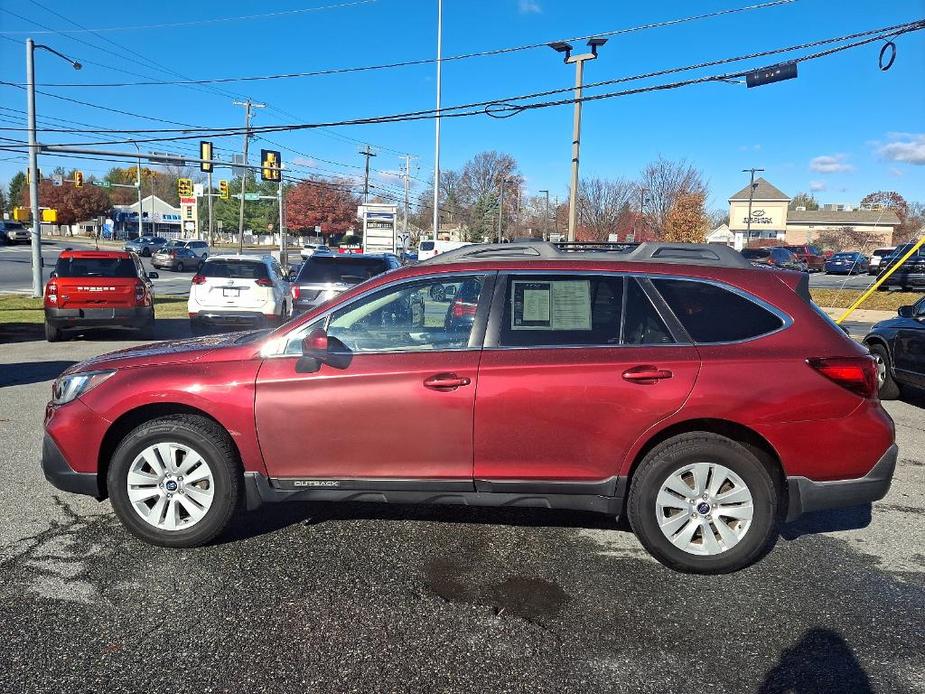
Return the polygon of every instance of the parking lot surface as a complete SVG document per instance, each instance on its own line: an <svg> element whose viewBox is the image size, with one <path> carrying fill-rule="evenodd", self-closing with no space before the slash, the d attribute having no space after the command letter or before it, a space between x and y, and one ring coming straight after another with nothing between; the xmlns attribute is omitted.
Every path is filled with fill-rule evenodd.
<svg viewBox="0 0 925 694"><path fill-rule="evenodd" d="M238 517L231 532L209 547L175 551L146 545L126 534L107 503L59 492L44 481L39 465L43 410L53 377L76 361L129 344L106 335L59 344L25 340L0 347L0 585L0 692L274 691L279 692L555 691L560 692L925 692L925 396L885 404L897 425L900 460L889 496L872 507L814 514L784 528L773 552L758 565L730 576L702 577L673 573L652 560L624 525L601 516L549 511L305 503L271 506ZM312 429L292 427L310 449Z"/></svg>

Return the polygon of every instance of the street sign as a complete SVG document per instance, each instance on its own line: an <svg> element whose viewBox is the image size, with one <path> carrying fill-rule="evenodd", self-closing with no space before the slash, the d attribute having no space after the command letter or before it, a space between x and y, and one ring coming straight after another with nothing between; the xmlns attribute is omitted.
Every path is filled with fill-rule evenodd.
<svg viewBox="0 0 925 694"><path fill-rule="evenodd" d="M111 182L107 180L105 180L101 181L95 182L95 185L99 187L108 188L106 189L111 188Z"/></svg>
<svg viewBox="0 0 925 694"><path fill-rule="evenodd" d="M234 177L243 177L245 170L242 165L244 164L244 159L243 154L232 154L232 172ZM236 164L239 166L234 166Z"/></svg>
<svg viewBox="0 0 925 694"><path fill-rule="evenodd" d="M56 175L53 175L52 180L53 186L59 187L63 185L63 176L58 174L54 174Z"/></svg>
<svg viewBox="0 0 925 694"><path fill-rule="evenodd" d="M180 204L191 205L196 205L196 198L193 196L180 196Z"/></svg>
<svg viewBox="0 0 925 694"><path fill-rule="evenodd" d="M261 199L260 193L255 192L246 192L244 195L244 201L257 201ZM239 193L230 196L238 200L242 199L241 198L241 194Z"/></svg>
<svg viewBox="0 0 925 694"><path fill-rule="evenodd" d="M202 183L197 183L193 185L194 197L199 198L203 197L204 191L204 187Z"/></svg>

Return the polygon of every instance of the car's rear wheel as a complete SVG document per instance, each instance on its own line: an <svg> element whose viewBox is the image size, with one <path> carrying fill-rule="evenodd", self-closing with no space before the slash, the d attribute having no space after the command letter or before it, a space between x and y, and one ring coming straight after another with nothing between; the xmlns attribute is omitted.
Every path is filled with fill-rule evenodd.
<svg viewBox="0 0 925 694"><path fill-rule="evenodd" d="M628 504L629 521L639 540L656 559L672 569L691 573L718 574L739 570L755 562L767 551L776 529L778 497L773 480L761 462L744 446L723 436L705 432L694 432L674 437L658 445L646 455L633 477Z"/></svg>
<svg viewBox="0 0 925 694"><path fill-rule="evenodd" d="M51 342L57 342L63 340L63 333L61 329L46 321L44 325L46 341Z"/></svg>
<svg viewBox="0 0 925 694"><path fill-rule="evenodd" d="M877 371L879 394L880 399L886 400L895 399L900 396L900 388L894 379L891 373L891 366L890 357L887 348L879 344L874 344L869 346L870 351L876 363Z"/></svg>
<svg viewBox="0 0 925 694"><path fill-rule="evenodd" d="M232 441L223 429L205 417L193 415L172 415L149 421L132 430L119 445L113 456L107 477L107 485L113 508L123 525L136 536L152 544L174 547L195 547L209 542L227 526L238 504L241 490L241 469Z"/></svg>
<svg viewBox="0 0 925 694"><path fill-rule="evenodd" d="M148 247L143 247L141 251L140 255L144 257L150 257L151 255L151 251Z"/></svg>
<svg viewBox="0 0 925 694"><path fill-rule="evenodd" d="M176 267L176 271L179 272L183 272L184 270L184 265L182 261L177 263Z"/></svg>

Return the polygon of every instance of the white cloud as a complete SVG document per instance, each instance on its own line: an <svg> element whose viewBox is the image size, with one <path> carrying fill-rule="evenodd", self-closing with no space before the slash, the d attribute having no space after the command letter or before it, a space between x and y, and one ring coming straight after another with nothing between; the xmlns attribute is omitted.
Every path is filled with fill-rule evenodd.
<svg viewBox="0 0 925 694"><path fill-rule="evenodd" d="M314 168L317 164L316 160L310 157L297 156L292 159L293 164L310 168Z"/></svg>
<svg viewBox="0 0 925 694"><path fill-rule="evenodd" d="M819 180L810 181L809 187L811 192L825 191L827 187L825 181Z"/></svg>
<svg viewBox="0 0 925 694"><path fill-rule="evenodd" d="M846 155L842 154L837 154L833 155L821 155L814 158L810 161L809 168L813 171L820 173L834 173L849 172L854 170L853 166L845 162Z"/></svg>
<svg viewBox="0 0 925 694"><path fill-rule="evenodd" d="M527 14L542 13L542 8L536 0L518 0L518 10L520 14Z"/></svg>
<svg viewBox="0 0 925 694"><path fill-rule="evenodd" d="M889 172L892 176L896 177L900 177L904 175L904 171L901 169L897 167L890 167Z"/></svg>
<svg viewBox="0 0 925 694"><path fill-rule="evenodd" d="M902 162L917 165L925 165L925 134L895 133L889 133L889 137L894 141L881 145L878 150L878 154L883 158L891 161Z"/></svg>

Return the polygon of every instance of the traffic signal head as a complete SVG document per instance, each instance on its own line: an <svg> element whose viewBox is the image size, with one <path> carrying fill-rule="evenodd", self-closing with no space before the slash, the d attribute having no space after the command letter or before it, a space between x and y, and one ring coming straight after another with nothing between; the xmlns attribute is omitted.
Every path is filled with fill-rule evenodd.
<svg viewBox="0 0 925 694"><path fill-rule="evenodd" d="M207 141L200 141L200 154L199 158L205 160L211 160L213 157L213 147L211 142ZM211 173L213 170L213 164L211 163L200 162L200 171L207 173Z"/></svg>
<svg viewBox="0 0 925 694"><path fill-rule="evenodd" d="M178 194L180 198L188 197L192 197L194 193L193 188L192 180L188 178L180 178L177 180Z"/></svg>
<svg viewBox="0 0 925 694"><path fill-rule="evenodd" d="M261 178L265 181L272 181L277 182L281 180L281 170L282 164L281 159L281 155L279 151L265 150L261 149Z"/></svg>
<svg viewBox="0 0 925 694"><path fill-rule="evenodd" d="M81 187L83 184L83 175L81 171L75 171L74 178L74 183L75 187Z"/></svg>
<svg viewBox="0 0 925 694"><path fill-rule="evenodd" d="M226 200L230 199L229 188L229 184L227 180L219 180L219 196L221 200Z"/></svg>

